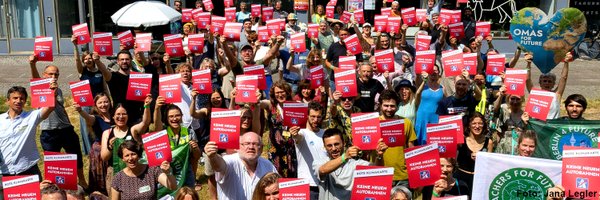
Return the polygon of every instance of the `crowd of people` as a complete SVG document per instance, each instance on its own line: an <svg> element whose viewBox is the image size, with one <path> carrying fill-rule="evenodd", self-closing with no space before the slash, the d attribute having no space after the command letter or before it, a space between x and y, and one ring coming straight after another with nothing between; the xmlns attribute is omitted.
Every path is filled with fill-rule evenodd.
<svg viewBox="0 0 600 200"><path fill-rule="evenodd" d="M35 137L38 124L41 130L40 141L43 151L64 152L77 155L79 191L63 191L50 180L45 180L40 184L42 199L82 199L86 194L99 199L157 199L158 186L176 191L175 199L200 199L195 190L202 184L196 179L202 175L208 176L208 196L201 199L279 199L278 178L305 178L310 183L310 199L350 199L353 182L353 173L357 165L385 166L394 168L391 199L405 199L471 195L477 152L492 152L530 157L536 150L537 133L528 129L529 115L524 109L525 97L506 93L503 75L485 75L487 57L501 53L494 48L492 36L476 36L473 12L466 4L451 5L451 9L461 9L465 37L457 38L448 33L448 26L439 23L438 19L443 2L428 0L427 20L417 23L418 33L432 36L430 47L437 54L433 73L416 73L415 60L416 50L414 45L407 42L409 25L403 24L397 33L376 32L368 19L360 25L355 19L343 24L337 11L334 18L326 17L324 6L316 6L309 22L319 25L318 37L306 40L307 52L294 52L290 46L290 35L307 32L307 24L301 23L293 12L281 10L281 1L273 1L274 18L286 19L285 30L262 43L257 38L257 28L266 25L257 17L252 17L248 3L240 2L235 21L243 23L240 41L231 41L207 28L197 29L196 22L172 22L170 32L182 34L186 56L176 62L168 54L148 53L123 48L117 55L116 67L107 67L97 52L80 52L74 36L75 64L81 80L89 80L95 106L85 107L73 104L74 109L79 113L83 148L66 111L64 93L57 85L61 68L69 67L50 64L39 73L35 54L29 57L32 78L52 78L51 88L56 96L55 106L28 111L24 109L28 95L26 88L14 85L6 94L8 111L0 115L0 170L3 175L38 175L42 181L37 162L40 158ZM440 158L442 175L435 185L421 188L409 188L404 152L407 148L427 144L427 124L437 123L441 115L462 115L464 131L464 144L459 144L457 157ZM527 91L535 87L555 93L547 119L583 120L587 104L585 97L579 94L564 94L572 55L566 54L560 76L550 73L542 74L535 85L530 73L534 52L525 52L517 47L513 58L505 64L505 68L519 68L528 70ZM403 119L406 142L401 146L389 147L380 139L375 150L365 151L352 144L352 114L378 112L380 120ZM159 166L151 167L139 161L144 155L142 134L166 129L172 149L189 144L190 175L182 188L178 186L170 163L165 161ZM214 141L209 141L211 114L215 108L241 110L239 149L219 149ZM236 103L236 76L244 74L243 67L263 64L268 90L256 90L256 103ZM446 76L441 63L442 51L459 50L465 53L477 53L477 75L470 75L465 69L459 76ZM334 71L338 69L341 56L355 56L357 97L346 97L335 85ZM181 103L167 104L158 91L159 74L181 74ZM126 98L130 73L152 73L151 93L142 101L133 101ZM305 125L289 127L283 125L283 102L308 103L308 120ZM210 69L212 85L212 94L200 94L192 84L192 71ZM375 51L393 49L395 71L378 72ZM191 53L187 46L187 36L196 33L205 33L204 53ZM323 66L325 84L312 90L309 67ZM364 51L355 55L347 49L344 40L355 33ZM400 16L400 1L383 4L390 7L392 16ZM88 158L88 180L84 176L84 153ZM175 0L175 9L181 12L182 2ZM561 104L567 112L566 116L560 117ZM518 59L524 59L527 66L518 66ZM196 8L204 8L202 1L197 1ZM199 165L204 165L204 171L197 170Z"/></svg>

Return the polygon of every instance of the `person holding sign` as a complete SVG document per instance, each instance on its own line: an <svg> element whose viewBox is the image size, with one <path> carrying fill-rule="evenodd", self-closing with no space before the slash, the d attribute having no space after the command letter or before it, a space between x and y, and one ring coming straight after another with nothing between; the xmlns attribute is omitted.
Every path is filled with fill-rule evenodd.
<svg viewBox="0 0 600 200"><path fill-rule="evenodd" d="M338 129L327 129L323 134L322 139L329 158L328 160L315 160L312 165L314 170L317 171L320 182L319 188L320 190L319 199L350 199L351 192L353 185L353 181L354 171L358 165L366 166L369 165L373 165L382 166L384 163L382 156L388 147L380 138L376 151L378 155L374 164L360 158L361 150L355 146L351 146L345 150L345 143L342 136L342 131Z"/></svg>
<svg viewBox="0 0 600 200"><path fill-rule="evenodd" d="M329 111L329 115L327 116L329 128L334 128L338 129L343 132L343 137L346 145L351 146L352 136L351 114L356 113L360 113L361 109L355 106L354 105L355 97L342 97L342 93L340 91L336 91L332 94L334 102L333 107Z"/></svg>
<svg viewBox="0 0 600 200"><path fill-rule="evenodd" d="M428 186L423 189L424 199L427 197L445 197L452 196L471 195L468 185L463 181L459 179L454 177L454 173L458 168L458 164L455 158L440 158L440 164L441 168L442 176L433 186ZM431 193L431 196L428 195Z"/></svg>
<svg viewBox="0 0 600 200"><path fill-rule="evenodd" d="M279 199L280 195L279 194L279 180L281 177L279 174L271 172L262 177L257 184L254 190L251 200L264 200Z"/></svg>
<svg viewBox="0 0 600 200"><path fill-rule="evenodd" d="M562 70L560 79L556 88L554 88L556 83L556 75L552 73L541 74L539 78L539 83L542 90L553 92L556 94L550 106L550 110L548 114L547 119L555 119L559 118L560 112L560 101L566 87L568 75L569 68L569 64L573 59L573 57L569 51L565 56L563 61L564 65ZM526 84L527 88L527 91L532 91L533 85L530 73L528 73L528 76ZM533 60L533 56L532 58L527 60L527 68L529 72L530 72L531 68L531 63Z"/></svg>
<svg viewBox="0 0 600 200"><path fill-rule="evenodd" d="M240 11L235 13L237 23L238 22L243 22L243 20L248 19L251 17L251 12L248 11L248 3L244 1L243 0L240 4Z"/></svg>
<svg viewBox="0 0 600 200"><path fill-rule="evenodd" d="M333 32L326 21L322 20L319 24L319 29L318 38L310 38L311 42L312 42L311 47L315 48L320 51L327 51L331 45L335 42L337 38L334 36Z"/></svg>
<svg viewBox="0 0 600 200"><path fill-rule="evenodd" d="M472 191L473 183L474 170L477 152L492 152L494 145L491 139L486 138L487 133L487 122L485 118L481 113L475 112L470 116L468 125L469 129L469 132L465 140L464 144L458 147L458 155L457 160L460 165L458 169L457 173L455 177L466 182L469 187L469 191Z"/></svg>
<svg viewBox="0 0 600 200"><path fill-rule="evenodd" d="M240 199L248 199L253 196L253 192L260 178L271 172L277 172L275 168L271 162L261 156L263 148L262 137L258 134L254 132L248 132L241 135L240 140L240 148L238 153L222 156L217 153L218 147L214 141L208 142L204 149L205 153L207 154L210 165L214 171L218 189L218 199L228 200L229 199L235 200Z"/></svg>
<svg viewBox="0 0 600 200"><path fill-rule="evenodd" d="M567 113L567 116L560 117L563 119L578 120L585 120L584 116L583 115L587 107L587 101L585 97L583 95L579 94L573 94L568 96L564 102L565 109Z"/></svg>
<svg viewBox="0 0 600 200"><path fill-rule="evenodd" d="M395 115L405 118L409 119L410 121L414 123L416 118L416 108L419 107L421 95L424 85L424 81L420 84L418 91L412 83L412 82L406 79L402 79L396 86L394 89L398 94L400 98L398 103L398 107Z"/></svg>
<svg viewBox="0 0 600 200"><path fill-rule="evenodd" d="M434 68L434 73L430 75L425 72L419 76L417 76L417 86L425 82L423 90L420 96L421 101L417 108L417 112L416 116L420 116L416 120L415 125L415 129L417 136L417 141L415 145L419 145L426 144L426 123L436 123L438 120L438 115L435 111L437 110L438 104L444 96L446 96L443 88L440 84L439 66L435 65Z"/></svg>
<svg viewBox="0 0 600 200"><path fill-rule="evenodd" d="M359 69L359 75L357 81L357 88L359 92L359 98L355 100L355 105L360 108L362 112L373 112L375 109L375 97L379 94L384 90L384 86L378 81L373 78L373 67L368 64L362 64ZM388 86L391 86L391 83L388 83Z"/></svg>
<svg viewBox="0 0 600 200"><path fill-rule="evenodd" d="M119 145L118 150L118 155L122 162L126 163L126 167L115 175L112 181L111 194L112 199L130 200L139 199L157 199L157 185L159 184L171 190L175 190L177 186L175 177L171 172L170 163L166 161L163 161L160 166L150 167L146 164L139 163L143 150L142 146L133 140L128 140Z"/></svg>
<svg viewBox="0 0 600 200"><path fill-rule="evenodd" d="M454 95L445 98L440 101L438 105L436 113L439 115L463 115L463 127L466 127L468 118L475 112L475 107L481 98L481 91L479 87L472 80L468 78L468 72L463 69L462 73L462 77L458 77L458 78L455 82L455 91ZM474 88L474 89L470 91L470 88Z"/></svg>
<svg viewBox="0 0 600 200"><path fill-rule="evenodd" d="M495 140L499 140L494 151L494 152L499 153L515 155L515 145L519 134L527 129L526 122L522 120L525 113L522 106L523 100L522 102L523 97L516 95L506 95L506 86L502 86L499 91L498 97L494 103L494 108L493 112L496 125L496 132L493 137ZM506 103L500 103L506 99Z"/></svg>

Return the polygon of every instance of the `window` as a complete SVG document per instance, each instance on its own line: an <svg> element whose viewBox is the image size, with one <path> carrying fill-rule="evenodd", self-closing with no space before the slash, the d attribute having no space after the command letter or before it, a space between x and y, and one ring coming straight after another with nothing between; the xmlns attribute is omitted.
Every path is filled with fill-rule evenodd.
<svg viewBox="0 0 600 200"><path fill-rule="evenodd" d="M40 5L38 0L10 0L8 6L9 4L9 16L11 16L11 21L10 25L11 35L14 38L34 38L37 36L41 35Z"/></svg>
<svg viewBox="0 0 600 200"><path fill-rule="evenodd" d="M0 38L7 38L6 26L6 17L5 12L6 14L5 4L4 0L0 0Z"/></svg>
<svg viewBox="0 0 600 200"><path fill-rule="evenodd" d="M61 38L70 38L72 34L72 25L79 24L79 15L78 0L57 0L57 4L56 9L57 7L58 19L55 21L59 22L59 32Z"/></svg>

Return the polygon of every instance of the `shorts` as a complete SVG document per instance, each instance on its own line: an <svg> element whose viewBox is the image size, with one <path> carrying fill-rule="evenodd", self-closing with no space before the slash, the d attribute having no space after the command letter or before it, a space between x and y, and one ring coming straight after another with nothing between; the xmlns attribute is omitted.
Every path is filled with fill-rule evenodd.
<svg viewBox="0 0 600 200"><path fill-rule="evenodd" d="M52 130L42 130L40 137L40 142L44 151L59 152L64 148L65 152L69 154L77 154L77 165L78 169L83 169L82 153L80 145L79 137L75 132L73 126L70 126L65 128Z"/></svg>

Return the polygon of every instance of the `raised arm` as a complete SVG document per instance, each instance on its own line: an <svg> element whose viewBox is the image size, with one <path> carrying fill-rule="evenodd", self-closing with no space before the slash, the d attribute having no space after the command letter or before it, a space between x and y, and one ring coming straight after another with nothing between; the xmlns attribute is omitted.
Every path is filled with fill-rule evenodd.
<svg viewBox="0 0 600 200"><path fill-rule="evenodd" d="M271 61L276 56L276 52L279 51L280 46L282 45L285 39L283 36L280 35L276 37L276 41L263 58L263 63L268 65Z"/></svg>
<svg viewBox="0 0 600 200"><path fill-rule="evenodd" d="M318 172L321 177L325 176L331 173L341 166L343 164L349 159L352 159L358 156L359 148L355 146L351 146L340 156L338 158L332 159L321 166L319 167Z"/></svg>
<svg viewBox="0 0 600 200"><path fill-rule="evenodd" d="M142 134L143 134L147 131L149 126L151 122L150 114L150 110L149 106L153 99L152 98L150 94L148 94L144 102L144 109L143 113L142 120L141 122L131 127L131 132L133 136L134 139L138 140L140 139ZM137 141L140 142L142 141Z"/></svg>
<svg viewBox="0 0 600 200"><path fill-rule="evenodd" d="M158 96L156 102L155 102L154 118L154 131L159 131L163 130L163 126L162 117L161 107L165 104L165 100L164 97L160 96Z"/></svg>
<svg viewBox="0 0 600 200"><path fill-rule="evenodd" d="M104 161L109 161L112 155L113 144L115 139L116 138L113 138L109 140L109 136L112 129L107 129L102 133L101 146L101 159Z"/></svg>
<svg viewBox="0 0 600 200"><path fill-rule="evenodd" d="M504 85L499 89L497 97L498 96L494 102L493 106L493 112L494 112L496 116L499 112L498 112L501 106L502 100L505 97L506 93L506 88Z"/></svg>
<svg viewBox="0 0 600 200"><path fill-rule="evenodd" d="M488 49L495 49L493 43L492 44L493 36L491 35L489 35L485 37L485 41L486 40L488 45Z"/></svg>
<svg viewBox="0 0 600 200"><path fill-rule="evenodd" d="M231 69L237 65L237 59L236 57L230 49L225 46L225 38L217 35L217 39L220 44L221 48L222 47L229 62L229 67L231 68L228 68L231 72Z"/></svg>
<svg viewBox="0 0 600 200"><path fill-rule="evenodd" d="M422 92L424 89L425 83L426 85L426 80L421 80L418 89L416 90L415 97L415 109L418 108L421 100L421 96ZM417 80L422 79L424 78L420 77L424 75L417 75ZM425 75L427 75L426 73L425 71Z"/></svg>
<svg viewBox="0 0 600 200"><path fill-rule="evenodd" d="M160 166L162 172L159 176L157 181L162 185L171 190L175 190L177 188L177 184L175 176L170 172L170 163L167 161L163 161Z"/></svg>
<svg viewBox="0 0 600 200"><path fill-rule="evenodd" d="M37 59L38 58L34 55L30 55L32 56L29 56L29 61L30 67L32 78L40 78L39 72L38 71L36 67Z"/></svg>
<svg viewBox="0 0 600 200"><path fill-rule="evenodd" d="M519 49L518 47L517 50L515 52L513 57L509 63L508 69L509 68L514 68L516 65L520 57L521 51L520 47Z"/></svg>
<svg viewBox="0 0 600 200"><path fill-rule="evenodd" d="M527 63L526 67L527 71L527 75L526 86L528 93L533 87L533 82L531 78L531 65L533 57L531 54L526 52L524 57Z"/></svg>
<svg viewBox="0 0 600 200"><path fill-rule="evenodd" d="M566 87L568 77L569 65L569 61L570 63L573 57L570 52L568 52L565 57L563 61L564 62L564 66L562 70L561 75L556 92L557 98L558 99L560 99L562 96Z"/></svg>
<svg viewBox="0 0 600 200"><path fill-rule="evenodd" d="M218 148L215 142L213 141L209 141L204 148L204 150L209 159L209 162L211 166L214 171L222 174L226 172L227 170L227 165L224 159L217 152Z"/></svg>
<svg viewBox="0 0 600 200"><path fill-rule="evenodd" d="M83 65L80 57L79 50L77 44L77 38L74 34L71 38L71 42L73 43L74 47L74 56L76 67L77 70L80 75L83 71Z"/></svg>
<svg viewBox="0 0 600 200"><path fill-rule="evenodd" d="M164 53L163 58L163 62L165 63L166 73L169 74L173 74L174 72L172 66L171 68L171 63L169 54L168 53Z"/></svg>
<svg viewBox="0 0 600 200"><path fill-rule="evenodd" d="M95 117L86 112L81 109L81 106L75 102L73 102L73 106L74 108L85 121L87 126L93 126L95 122Z"/></svg>
<svg viewBox="0 0 600 200"><path fill-rule="evenodd" d="M43 120L47 119L50 114L54 111L55 107L42 107L40 113L40 118ZM50 85L50 89L52 89L56 96L56 92L57 84L55 83L51 83Z"/></svg>
<svg viewBox="0 0 600 200"><path fill-rule="evenodd" d="M97 52L93 52L92 57L94 62L98 68L99 71L101 72L105 82L109 82L111 80L112 76L112 74L106 66L100 61L100 57Z"/></svg>

